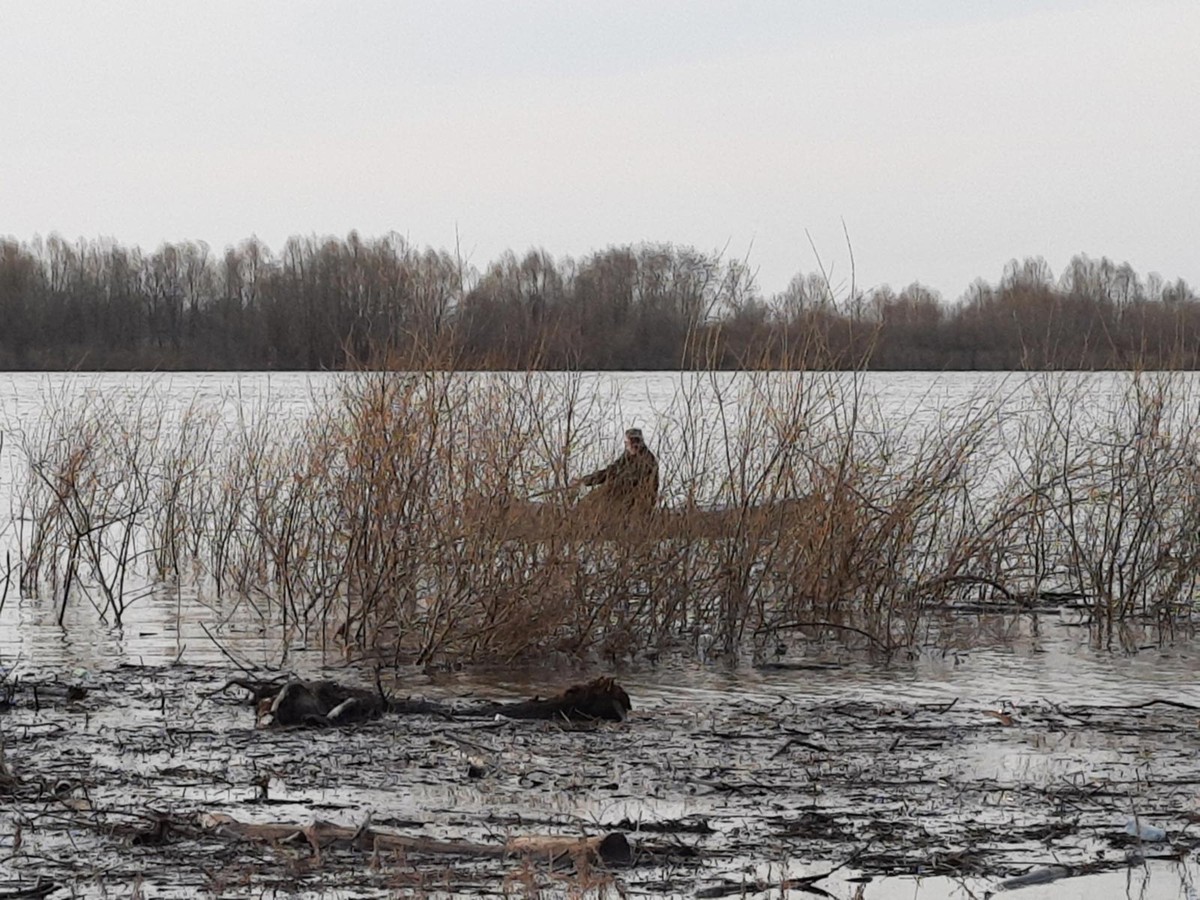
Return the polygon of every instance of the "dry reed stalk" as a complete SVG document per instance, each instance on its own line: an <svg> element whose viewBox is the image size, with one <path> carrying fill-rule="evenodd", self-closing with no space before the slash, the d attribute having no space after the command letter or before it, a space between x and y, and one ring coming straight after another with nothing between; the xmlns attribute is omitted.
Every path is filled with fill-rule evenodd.
<svg viewBox="0 0 1200 900"><path fill-rule="evenodd" d="M122 407L93 398L55 410L43 428L22 438L31 473L23 492L22 589L48 584L63 601L80 592L118 618L143 584L208 577L217 591L253 597L260 614L292 633L339 638L350 655L387 652L397 661L540 658L555 654L620 657L700 643L735 654L752 635L764 645L785 629L857 639L888 650L916 644L967 590L1012 601L1064 583L1089 596L1094 616L1107 627L1140 615L1166 622L1192 596L1200 569L1197 420L1177 378L1134 375L1107 415L1085 420L1063 381L1043 380L1034 415L1011 412L1001 396L980 397L929 420L889 421L868 395L860 373L687 373L656 424L656 449L664 463L664 508L640 522L571 506L565 485L609 454L605 436L621 414L578 374L378 371L352 373L302 421L280 422L261 411L216 440L212 412L190 407L169 434L155 396Z"/></svg>

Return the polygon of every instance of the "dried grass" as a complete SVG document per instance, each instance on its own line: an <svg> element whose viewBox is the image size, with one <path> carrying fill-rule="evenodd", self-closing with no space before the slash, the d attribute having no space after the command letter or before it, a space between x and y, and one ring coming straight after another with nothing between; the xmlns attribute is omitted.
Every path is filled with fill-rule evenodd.
<svg viewBox="0 0 1200 900"><path fill-rule="evenodd" d="M688 373L657 424L655 448L664 464L664 508L647 521L631 523L570 507L566 485L605 454L605 425L620 418L579 374L364 371L350 375L302 421L252 415L224 432L211 411L189 408L176 428L165 428L162 400L152 393L124 406L93 395L61 403L38 431L19 435L29 472L21 498L20 583L24 591L52 591L63 607L84 597L116 620L147 586L164 581L242 596L285 631L339 642L349 655L385 653L398 662L545 659L558 655L624 658L667 648L734 651L772 646L784 631L839 638L889 652L919 644L968 597L1013 609L1047 591L1071 591L1103 629L1137 616L1167 625L1191 605L1200 568L1197 415L1183 376L1130 373L1118 395L1088 407L1062 376L1037 376L1034 409L1014 410L1005 395L979 397L928 420L885 421L856 373Z"/></svg>

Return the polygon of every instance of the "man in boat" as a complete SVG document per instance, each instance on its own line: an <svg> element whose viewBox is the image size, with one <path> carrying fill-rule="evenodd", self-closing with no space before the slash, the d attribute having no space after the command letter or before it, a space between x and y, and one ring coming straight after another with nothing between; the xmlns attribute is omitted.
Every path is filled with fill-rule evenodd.
<svg viewBox="0 0 1200 900"><path fill-rule="evenodd" d="M625 452L609 465L575 481L574 486L595 487L579 504L579 508L617 514L637 513L648 514L657 504L659 485L658 464L656 458L646 445L641 429L631 428L625 432Z"/></svg>

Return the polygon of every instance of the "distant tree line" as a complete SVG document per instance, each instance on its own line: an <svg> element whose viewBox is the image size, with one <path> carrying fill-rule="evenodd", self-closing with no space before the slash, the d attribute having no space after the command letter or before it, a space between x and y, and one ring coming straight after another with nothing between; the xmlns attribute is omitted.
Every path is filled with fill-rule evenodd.
<svg viewBox="0 0 1200 900"><path fill-rule="evenodd" d="M1042 258L1010 262L998 284L976 281L953 303L917 283L901 290L836 288L821 274L797 275L783 292L764 297L746 263L685 247L661 244L614 246L578 260L553 258L543 250L505 254L479 271L446 251L416 248L397 235L367 240L352 232L346 239L291 238L277 254L253 237L218 254L201 242L168 243L149 253L108 240L68 242L57 236L25 243L0 239L0 367L7 369L336 369L379 362L383 353L395 364L493 368L669 369L684 367L863 367L879 369L978 369L1152 367L1200 368L1200 299L1184 281L1140 276L1128 265L1077 255L1057 278Z"/></svg>

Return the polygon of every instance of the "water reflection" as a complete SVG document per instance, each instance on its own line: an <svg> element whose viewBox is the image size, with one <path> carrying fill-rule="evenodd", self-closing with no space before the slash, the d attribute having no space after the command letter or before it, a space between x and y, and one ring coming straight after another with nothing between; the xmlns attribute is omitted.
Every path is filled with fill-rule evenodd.
<svg viewBox="0 0 1200 900"><path fill-rule="evenodd" d="M1065 627L1052 620L1038 626L1036 635L1027 626L995 642L969 650L931 650L885 662L838 648L795 646L781 667L756 667L748 661L701 664L686 660L623 667L622 677L649 704L692 698L699 702L729 694L806 701L848 696L885 703L901 697L910 702L939 703L955 699L999 707L1040 700L1074 704L1119 704L1166 698L1200 704L1200 647L1188 639L1140 648L1136 653L1095 648L1084 629ZM194 592L160 588L130 606L120 627L105 619L96 606L80 602L69 603L60 625L58 604L48 599L10 598L0 610L0 664L46 673L103 670L122 665L164 666L175 662L232 669L236 664L290 668L303 673L344 665L341 647L321 634L287 632L244 600L203 603ZM489 690L519 694L560 681L563 673L507 667L470 669L455 674L402 672L403 687L410 691L427 687L466 691L485 685Z"/></svg>

